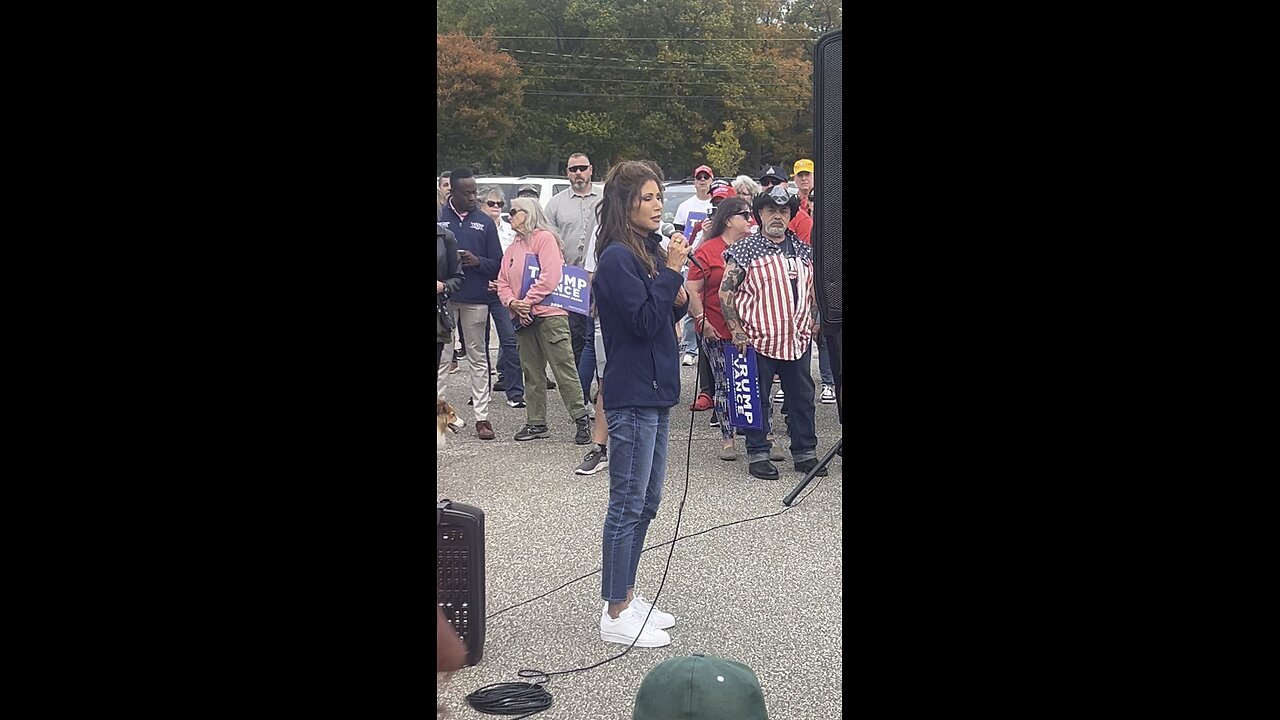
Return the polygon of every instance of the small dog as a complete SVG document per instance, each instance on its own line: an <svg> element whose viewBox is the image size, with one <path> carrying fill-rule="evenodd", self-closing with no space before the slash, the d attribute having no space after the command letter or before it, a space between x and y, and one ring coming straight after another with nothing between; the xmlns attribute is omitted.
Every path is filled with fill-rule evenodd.
<svg viewBox="0 0 1280 720"><path fill-rule="evenodd" d="M455 409L452 405L448 403L444 398L437 397L437 452L443 451L446 446L446 438L445 431L449 430L455 433L458 431L456 424L458 420Z"/></svg>

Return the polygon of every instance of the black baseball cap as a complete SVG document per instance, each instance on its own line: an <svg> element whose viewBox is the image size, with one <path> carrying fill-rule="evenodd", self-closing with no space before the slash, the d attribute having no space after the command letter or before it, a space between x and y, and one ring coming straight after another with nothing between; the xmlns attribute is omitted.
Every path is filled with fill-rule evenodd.
<svg viewBox="0 0 1280 720"><path fill-rule="evenodd" d="M762 180L767 177L772 177L784 182L789 181L789 176L781 166L773 165L769 165L764 167L757 179Z"/></svg>

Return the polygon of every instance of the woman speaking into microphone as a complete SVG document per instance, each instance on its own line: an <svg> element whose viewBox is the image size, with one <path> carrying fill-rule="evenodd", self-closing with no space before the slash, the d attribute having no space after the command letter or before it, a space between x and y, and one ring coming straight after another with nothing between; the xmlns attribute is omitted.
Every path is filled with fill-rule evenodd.
<svg viewBox="0 0 1280 720"><path fill-rule="evenodd" d="M630 161L617 164L608 174L598 212L597 268L592 285L607 361L602 389L610 446L610 492L602 539L602 597L604 604L599 622L602 641L645 647L660 647L671 643L665 629L675 625L675 617L650 606L635 590L637 568L647 531L660 503L666 469L670 410L679 401L680 375L673 323L685 315L688 300L680 271L689 251L685 238L675 234L664 252L658 231L662 218L663 194L658 177L645 163Z"/></svg>

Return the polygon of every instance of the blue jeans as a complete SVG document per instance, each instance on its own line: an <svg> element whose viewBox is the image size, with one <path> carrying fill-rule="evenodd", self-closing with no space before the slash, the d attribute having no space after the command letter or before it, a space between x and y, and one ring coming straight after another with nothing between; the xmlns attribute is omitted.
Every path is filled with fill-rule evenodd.
<svg viewBox="0 0 1280 720"><path fill-rule="evenodd" d="M830 354L827 349L826 335L818 334L816 335L818 350L818 355L820 378L823 385L828 386L834 386L835 382L832 370Z"/></svg>
<svg viewBox="0 0 1280 720"><path fill-rule="evenodd" d="M596 358L594 337L596 331L595 318L589 316L585 336L585 342L578 365L577 370L582 385L584 401L587 405L591 405L591 388L596 372Z"/></svg>
<svg viewBox="0 0 1280 720"><path fill-rule="evenodd" d="M785 394L784 408L791 441L790 449L794 464L816 457L817 442L815 420L815 386L811 374L811 347L797 360L783 361L756 354L763 403L769 403L774 391L772 379L774 374L778 375ZM771 429L771 412L764 412L763 430L740 429L746 440L747 459L749 463L768 459L772 443L766 439Z"/></svg>
<svg viewBox="0 0 1280 720"><path fill-rule="evenodd" d="M610 462L609 469L610 489L608 507L604 523L602 549L602 598L609 602L624 602L629 589L634 588L638 564L650 522L655 517L661 497L666 469L670 408L624 407L605 411L608 423Z"/></svg>
<svg viewBox="0 0 1280 720"><path fill-rule="evenodd" d="M524 397L524 389L520 359L516 337L509 310L503 307L500 300L495 296L489 303L490 319L496 326L500 341L498 369L506 387L505 393L509 401ZM486 354L488 354L488 335L486 335Z"/></svg>
<svg viewBox="0 0 1280 720"><path fill-rule="evenodd" d="M686 318L682 334L682 341L681 346L682 352L698 357L699 351L698 334L695 327L696 323L690 318Z"/></svg>

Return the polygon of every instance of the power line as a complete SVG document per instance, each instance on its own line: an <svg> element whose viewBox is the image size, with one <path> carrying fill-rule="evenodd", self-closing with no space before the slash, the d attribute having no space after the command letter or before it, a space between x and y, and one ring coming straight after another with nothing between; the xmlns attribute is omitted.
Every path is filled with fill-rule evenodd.
<svg viewBox="0 0 1280 720"><path fill-rule="evenodd" d="M466 37L474 39L481 39L485 38L499 40L517 39L522 40L559 40L616 42L625 41L680 41L703 42L816 42L817 38L689 38L671 37L631 38L592 37L519 36L482 36L470 35Z"/></svg>
<svg viewBox="0 0 1280 720"><path fill-rule="evenodd" d="M499 51L525 54L567 58L585 60L599 60L628 63L657 63L675 65L689 65L700 66L704 65L752 67L768 66L773 67L774 63L764 62L718 62L680 61L592 56L582 56L550 52L522 50L499 47Z"/></svg>
<svg viewBox="0 0 1280 720"><path fill-rule="evenodd" d="M745 83L735 82L685 81L678 81L678 79L606 79L582 77L558 77L536 76L523 76L527 79L564 79L575 82L606 82L637 83L641 85L716 85L724 87L741 87ZM796 83L792 82L755 82L753 87L795 87Z"/></svg>
<svg viewBox="0 0 1280 720"><path fill-rule="evenodd" d="M605 66L593 64L588 67L600 70L626 71L679 72L722 73L739 73L749 71L748 67L725 69L711 69L676 67L638 67L634 66L626 67ZM583 69L584 65L580 63L543 63L517 59L517 63L522 67L558 67Z"/></svg>
<svg viewBox="0 0 1280 720"><path fill-rule="evenodd" d="M792 102L808 102L809 98L802 97L784 98L777 98L773 96L746 95L732 96L719 96L709 95L705 96L653 95L625 94L620 95L549 91L524 91L523 95L549 95L616 99L627 98L661 99L672 100L698 99L713 100L736 100L740 99L761 100L780 100Z"/></svg>

